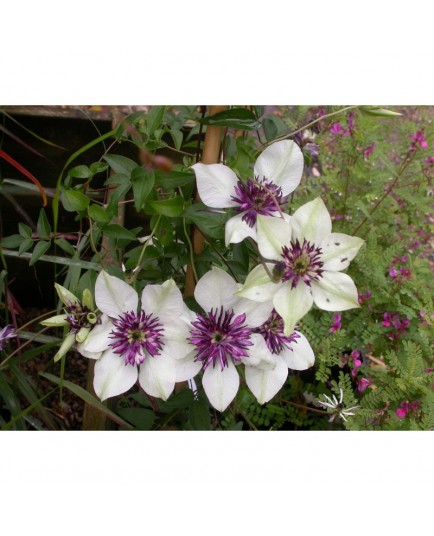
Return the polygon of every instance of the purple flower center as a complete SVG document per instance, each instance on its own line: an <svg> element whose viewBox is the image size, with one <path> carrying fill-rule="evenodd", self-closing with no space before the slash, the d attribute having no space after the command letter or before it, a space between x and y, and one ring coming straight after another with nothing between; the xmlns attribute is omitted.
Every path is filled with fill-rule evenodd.
<svg viewBox="0 0 434 536"><path fill-rule="evenodd" d="M285 336L283 332L284 328L283 318L273 309L271 314L267 321L257 328L254 331L262 335L270 351L274 354L279 354L286 348L292 351L293 350L290 345L297 342L296 339L300 337L297 333L293 332L290 336Z"/></svg>
<svg viewBox="0 0 434 536"><path fill-rule="evenodd" d="M238 180L235 190L236 195L230 197L240 205L234 209L239 212L245 212L242 218L251 228L256 224L256 219L258 214L269 216L275 212L279 212L283 206L282 197L282 189L278 186L263 178L261 182L257 176L254 181L249 178L245 184Z"/></svg>
<svg viewBox="0 0 434 536"><path fill-rule="evenodd" d="M204 314L197 314L197 320L191 323L195 329L190 330L191 336L187 340L196 347L196 354L195 361L202 361L204 370L212 363L214 368L218 360L222 369L228 365L228 358L232 358L233 363L240 362L243 357L248 357L248 352L247 347L254 345L250 340L252 330L244 324L246 318L245 314L235 316L234 310L226 311L221 307Z"/></svg>
<svg viewBox="0 0 434 536"><path fill-rule="evenodd" d="M311 281L319 279L322 275L322 268L324 263L320 260L321 258L322 250L304 239L301 246L298 239L294 242L290 241L290 247L283 246L282 251L283 260L277 263L274 271L281 277L281 281L292 281L292 288L295 288L300 280L310 286Z"/></svg>
<svg viewBox="0 0 434 536"><path fill-rule="evenodd" d="M125 358L125 365L140 365L146 359L146 354L150 354L153 357L158 355L163 346L162 335L164 330L160 322L158 317L153 317L153 314L146 315L145 311L141 310L137 314L132 311L125 313L113 321L114 328L111 332L109 337L114 340L110 344L114 351Z"/></svg>
<svg viewBox="0 0 434 536"><path fill-rule="evenodd" d="M76 333L83 327L91 327L92 323L96 323L96 315L90 309L83 305L79 302L74 303L68 302L68 306L64 309L67 315L66 319L69 323L71 328L71 332ZM93 319L93 322L89 321Z"/></svg>

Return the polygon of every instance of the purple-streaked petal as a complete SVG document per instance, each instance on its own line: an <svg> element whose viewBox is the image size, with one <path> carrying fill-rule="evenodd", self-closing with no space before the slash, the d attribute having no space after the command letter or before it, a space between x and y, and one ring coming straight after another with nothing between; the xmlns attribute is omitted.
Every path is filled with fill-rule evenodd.
<svg viewBox="0 0 434 536"><path fill-rule="evenodd" d="M234 365L231 360L228 360L228 366L222 370L218 364L214 367L211 365L206 368L203 375L202 384L209 401L214 408L222 412L226 410L226 409L236 396L240 382L238 373Z"/></svg>
<svg viewBox="0 0 434 536"><path fill-rule="evenodd" d="M235 187L237 183L238 179L234 172L228 167L222 164L208 164L198 163L192 166L196 176L196 182L199 195L204 204L213 208L226 208L238 206L238 203L231 199L235 192Z"/></svg>
<svg viewBox="0 0 434 536"><path fill-rule="evenodd" d="M94 372L94 380L93 384L95 392L102 402L108 398L122 394L129 390L136 382L138 375L137 365L126 365L123 357L115 353L110 349L104 352L100 359L96 361Z"/></svg>
<svg viewBox="0 0 434 536"><path fill-rule="evenodd" d="M137 312L138 296L136 291L130 285L118 278L110 275L104 271L101 271L97 278L95 286L95 298L97 307L104 313L113 318L116 318L126 312L132 311Z"/></svg>
<svg viewBox="0 0 434 536"><path fill-rule="evenodd" d="M295 142L288 140L283 140L272 144L261 153L256 162L254 168L254 175L261 180L265 177L269 181L274 183L282 188L282 193L285 196L292 192L299 184L303 173L304 161L303 155L299 147Z"/></svg>

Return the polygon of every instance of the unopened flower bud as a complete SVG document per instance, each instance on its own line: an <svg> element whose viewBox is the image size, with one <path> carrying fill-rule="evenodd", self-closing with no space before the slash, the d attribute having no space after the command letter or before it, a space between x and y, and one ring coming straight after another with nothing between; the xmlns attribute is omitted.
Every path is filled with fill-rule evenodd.
<svg viewBox="0 0 434 536"><path fill-rule="evenodd" d="M62 286L56 283L55 282L55 287L59 297L62 302L63 302L68 308L71 304L74 305L80 302L79 301L77 297L68 290Z"/></svg>
<svg viewBox="0 0 434 536"><path fill-rule="evenodd" d="M88 335L90 331L90 328L84 327L82 327L77 333L75 337L77 342L80 343L84 342Z"/></svg>
<svg viewBox="0 0 434 536"><path fill-rule="evenodd" d="M93 296L89 289L85 288L83 292L82 299L82 304L90 310L94 310Z"/></svg>
<svg viewBox="0 0 434 536"><path fill-rule="evenodd" d="M44 320L39 323L43 325L50 327L56 327L65 326L69 325L66 314L61 314L63 315L57 315Z"/></svg>
<svg viewBox="0 0 434 536"><path fill-rule="evenodd" d="M71 349L74 344L76 339L76 335L75 334L70 332L65 338L57 353L55 354L54 358L54 362L58 361Z"/></svg>

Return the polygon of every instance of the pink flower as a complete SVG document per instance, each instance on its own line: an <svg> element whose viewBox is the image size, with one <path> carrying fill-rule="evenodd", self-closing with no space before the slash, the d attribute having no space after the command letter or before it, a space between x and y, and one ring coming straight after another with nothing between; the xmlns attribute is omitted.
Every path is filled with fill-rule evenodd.
<svg viewBox="0 0 434 536"><path fill-rule="evenodd" d="M376 144L375 142L372 142L372 144L366 148L363 152L363 154L365 158L369 158L369 157L373 152L375 148Z"/></svg>
<svg viewBox="0 0 434 536"><path fill-rule="evenodd" d="M423 130L421 130L416 132L416 134L410 135L410 138L414 140L411 144L410 149L410 151L414 151L419 143L421 148L426 148L428 145L426 141L425 134Z"/></svg>
<svg viewBox="0 0 434 536"><path fill-rule="evenodd" d="M396 414L398 418L402 419L405 418L408 413L413 413L419 410L420 406L420 404L418 400L412 402L404 401L400 402L400 407L396 410Z"/></svg>
<svg viewBox="0 0 434 536"><path fill-rule="evenodd" d="M371 385L371 382L366 378L361 378L358 380L358 384L357 388L359 392L364 392L367 388L367 387Z"/></svg>
<svg viewBox="0 0 434 536"><path fill-rule="evenodd" d="M360 305L361 305L372 296L372 295L371 291L368 290L362 295L359 291L358 296L358 301Z"/></svg>
<svg viewBox="0 0 434 536"><path fill-rule="evenodd" d="M398 275L398 273L396 269L392 267L390 267L389 270L389 274L392 278L396 278Z"/></svg>
<svg viewBox="0 0 434 536"><path fill-rule="evenodd" d="M349 131L343 128L341 124L338 121L331 126L330 131L333 134L343 136L347 136L349 135Z"/></svg>
<svg viewBox="0 0 434 536"><path fill-rule="evenodd" d="M335 313L333 316L333 324L330 328L330 333L333 333L341 329L342 325L341 326L341 321L342 315L339 313Z"/></svg>
<svg viewBox="0 0 434 536"><path fill-rule="evenodd" d="M433 165L434 163L434 156L433 156L426 158L424 161L424 163L431 165Z"/></svg>

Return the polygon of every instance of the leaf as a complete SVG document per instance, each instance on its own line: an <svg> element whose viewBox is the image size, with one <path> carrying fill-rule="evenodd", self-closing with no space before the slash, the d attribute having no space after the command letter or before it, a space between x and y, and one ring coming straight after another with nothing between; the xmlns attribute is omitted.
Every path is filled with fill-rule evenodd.
<svg viewBox="0 0 434 536"><path fill-rule="evenodd" d="M25 238L31 238L32 236L32 229L27 225L20 222L18 225L20 235Z"/></svg>
<svg viewBox="0 0 434 536"><path fill-rule="evenodd" d="M170 130L170 133L174 143L176 149L179 150L180 150L183 140L183 133L179 130Z"/></svg>
<svg viewBox="0 0 434 536"><path fill-rule="evenodd" d="M111 220L111 216L108 210L107 209L95 204L91 204L88 208L88 213L89 217L90 217L97 222L104 224L109 222Z"/></svg>
<svg viewBox="0 0 434 536"><path fill-rule="evenodd" d="M208 405L204 400L200 400L194 402L190 408L189 415L189 421L192 426L193 430L201 431L205 431L210 430L211 426L211 416Z"/></svg>
<svg viewBox="0 0 434 536"><path fill-rule="evenodd" d="M181 196L177 196L168 200L150 201L148 204L156 213L164 216L171 217L177 217L181 215L184 209L184 201Z"/></svg>
<svg viewBox="0 0 434 536"><path fill-rule="evenodd" d="M228 218L227 213L213 212L205 205L201 202L192 204L186 208L183 215L186 219L193 223L205 234L213 238L224 238L225 224Z"/></svg>
<svg viewBox="0 0 434 536"><path fill-rule="evenodd" d="M72 256L74 256L76 252L72 245L65 239L63 238L59 238L61 239L56 239L54 240L55 244L59 247L64 251Z"/></svg>
<svg viewBox="0 0 434 536"><path fill-rule="evenodd" d="M249 110L245 108L235 108L223 111L199 120L203 124L207 125L224 126L244 130L258 130L262 126L260 121L258 121L253 113Z"/></svg>
<svg viewBox="0 0 434 536"><path fill-rule="evenodd" d="M0 149L0 157L5 160L19 171L33 182L38 188L41 194L43 201L43 206L47 206L47 199L46 194L44 189L38 180L25 168L6 153Z"/></svg>
<svg viewBox="0 0 434 536"><path fill-rule="evenodd" d="M168 189L180 187L192 184L195 180L195 176L193 172L174 171L169 173L165 173L157 171L155 177L155 182L163 187Z"/></svg>
<svg viewBox="0 0 434 536"><path fill-rule="evenodd" d="M112 170L116 173L121 174L125 174L130 176L133 170L137 167L137 163L130 159L121 155L108 154L103 157L110 166Z"/></svg>
<svg viewBox="0 0 434 536"><path fill-rule="evenodd" d="M136 236L130 231L118 224L111 224L104 227L103 231L105 235L111 238L116 239L136 240Z"/></svg>
<svg viewBox="0 0 434 536"><path fill-rule="evenodd" d="M81 387L67 380L64 380L49 373L39 372L39 375L60 386L61 385L69 390L89 405L100 411L109 418L121 426L131 429L131 425L122 419L87 391Z"/></svg>
<svg viewBox="0 0 434 536"><path fill-rule="evenodd" d="M36 245L33 251L29 264L29 266L31 266L36 263L39 258L50 248L50 242L44 241L39 241Z"/></svg>
<svg viewBox="0 0 434 536"><path fill-rule="evenodd" d="M362 106L358 108L363 114L371 116L379 116L383 117L400 116L403 114L396 112L383 108L376 106Z"/></svg>
<svg viewBox="0 0 434 536"><path fill-rule="evenodd" d="M79 267L85 269L90 269L100 271L102 266L99 263L80 260L79 258L75 259L67 258L62 257L53 255L42 255L39 260L52 263L57 264L65 265L69 267ZM14 257L19 257L27 259L31 259L32 254L28 253L24 253L20 254L18 252L6 249L3 249L2 252L3 255Z"/></svg>
<svg viewBox="0 0 434 536"><path fill-rule="evenodd" d="M37 224L37 233L40 238L48 239L50 236L51 232L51 228L44 209L42 208L41 208Z"/></svg>
<svg viewBox="0 0 434 536"><path fill-rule="evenodd" d="M66 190L65 193L67 199L71 206L77 211L82 211L86 209L90 202L89 198L88 198L82 193L76 190Z"/></svg>
<svg viewBox="0 0 434 536"><path fill-rule="evenodd" d="M19 234L15 234L4 238L1 242L0 244L2 248L15 248L19 247L23 240L24 240L22 236Z"/></svg>
<svg viewBox="0 0 434 536"><path fill-rule="evenodd" d="M137 167L132 171L131 176L133 191L136 212L140 212L147 197L154 187L155 179L153 172L147 172L143 167Z"/></svg>
<svg viewBox="0 0 434 536"><path fill-rule="evenodd" d="M146 116L147 128L148 134L150 137L155 133L156 129L160 127L162 123L166 107L167 106L152 106Z"/></svg>
<svg viewBox="0 0 434 536"><path fill-rule="evenodd" d="M90 170L87 166L83 165L80 165L75 167L68 171L68 175L71 177L81 179L88 179L91 174Z"/></svg>
<svg viewBox="0 0 434 536"><path fill-rule="evenodd" d="M287 126L281 118L272 115L264 118L262 122L263 127L265 136L267 141L270 141L274 139L283 135L288 130Z"/></svg>
<svg viewBox="0 0 434 536"><path fill-rule="evenodd" d="M133 425L135 429L145 431L151 430L155 419L155 415L153 411L148 409L140 408L120 408L116 410L118 414Z"/></svg>
<svg viewBox="0 0 434 536"><path fill-rule="evenodd" d="M92 175L96 175L97 174L103 172L107 170L109 166L107 163L101 162L95 162L90 165L90 168L89 168Z"/></svg>
<svg viewBox="0 0 434 536"><path fill-rule="evenodd" d="M34 241L31 239L24 239L22 243L21 243L19 247L18 252L20 256L25 252L32 248L34 244Z"/></svg>
<svg viewBox="0 0 434 536"><path fill-rule="evenodd" d="M10 412L13 417L20 416L21 410L18 399L7 381L5 376L0 371L0 396L7 408ZM25 425L22 419L18 419L15 425L15 429L20 430L25 430Z"/></svg>

